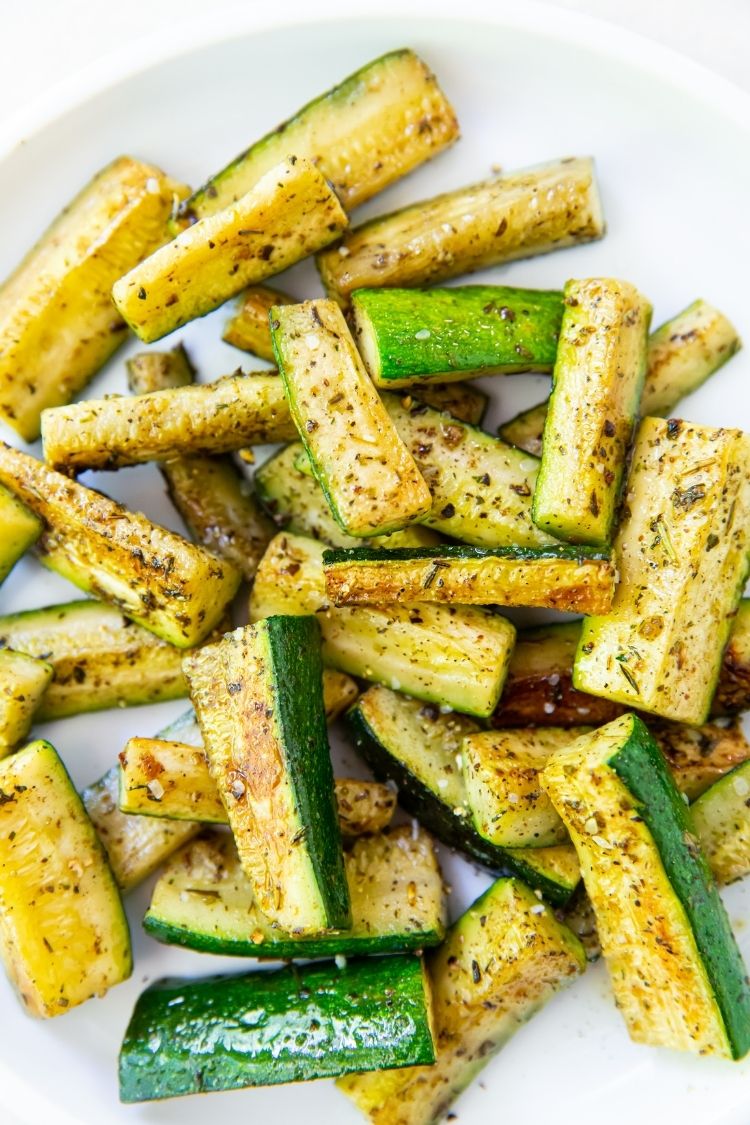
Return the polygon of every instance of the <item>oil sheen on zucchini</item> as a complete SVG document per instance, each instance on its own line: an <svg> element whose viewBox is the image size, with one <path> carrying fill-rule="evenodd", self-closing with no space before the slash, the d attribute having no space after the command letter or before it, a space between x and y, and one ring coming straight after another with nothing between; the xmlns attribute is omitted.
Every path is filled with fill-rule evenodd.
<svg viewBox="0 0 750 1125"><path fill-rule="evenodd" d="M575 854L571 846L504 849L482 838L472 821L462 769L462 750L464 739L479 732L479 725L465 715L441 713L438 708L421 703L383 687L373 687L363 694L347 716L347 723L355 746L378 779L396 782L400 804L447 846L457 848L490 870L511 872L544 893L551 902L560 905L566 902L581 879Z"/></svg>
<svg viewBox="0 0 750 1125"><path fill-rule="evenodd" d="M336 196L324 177L309 161L290 155L288 149L284 159L250 186L249 190L225 208L195 223L118 280L112 288L112 298L118 312L143 342L151 343L196 318L202 317L247 287L280 272L333 241L347 227L347 219Z"/></svg>
<svg viewBox="0 0 750 1125"><path fill-rule="evenodd" d="M140 997L124 1037L119 1064L121 1101L131 1103L203 1092L262 1086L341 1075L352 1071L431 1064L435 1059L429 988L421 958L407 956L354 959L340 969L333 961L248 974L184 981L174 979L155 982Z"/></svg>
<svg viewBox="0 0 750 1125"><path fill-rule="evenodd" d="M143 928L158 940L203 952L274 960L315 957L352 956L413 951L439 944L445 934L446 910L442 879L431 837L421 830L414 836L410 827L400 827L389 832L359 839L345 854L346 876L352 908L352 926L347 930L310 937L292 937L272 925L258 909L251 885L240 864L231 834L211 830L188 844L172 858L156 884Z"/></svg>
<svg viewBox="0 0 750 1125"><path fill-rule="evenodd" d="M393 686L416 697L469 714L487 716L493 712L501 691L516 631L508 620L475 607L424 605L418 607L331 607L326 595L323 562L324 547L311 539L283 533L273 539L256 574L250 601L250 620L258 620L278 613L317 614L323 641L323 662L351 675Z"/></svg>
<svg viewBox="0 0 750 1125"><path fill-rule="evenodd" d="M275 616L225 635L221 641L186 657L183 665L202 733L210 770L219 790L237 845L242 866L249 877L260 909L284 930L305 934L349 926L350 914L323 701L319 625L312 616Z"/></svg>
<svg viewBox="0 0 750 1125"><path fill-rule="evenodd" d="M607 278L568 281L564 290L565 305L542 444L541 464L532 503L532 517L538 526L560 539L604 548L611 540L628 452L638 411L646 368L647 337L652 312L649 302L629 283Z"/></svg>
<svg viewBox="0 0 750 1125"><path fill-rule="evenodd" d="M49 742L37 741L0 762L0 956L28 1014L43 1017L57 1016L128 978L132 965L128 925L115 881L93 826L59 756Z"/></svg>
<svg viewBox="0 0 750 1125"><path fill-rule="evenodd" d="M455 114L428 67L412 50L396 50L371 61L330 90L317 97L227 165L186 201L180 211L189 219L209 215L227 206L253 187L257 180L291 151L314 162L331 185L348 212L454 142L460 134Z"/></svg>
<svg viewBox="0 0 750 1125"><path fill-rule="evenodd" d="M426 285L516 259L529 257L602 237L604 225L593 162L590 158L570 158L542 164L422 201L388 215L378 217L346 233L340 245L318 254L318 267L328 295L346 306L353 290L374 287L412 287Z"/></svg>
<svg viewBox="0 0 750 1125"><path fill-rule="evenodd" d="M15 497L11 492L0 486L0 584L6 578L16 563L36 541L42 532L42 524L38 517Z"/></svg>
<svg viewBox="0 0 750 1125"><path fill-rule="evenodd" d="M561 292L493 286L468 286L442 289L359 289L352 294L353 333L367 369L375 385L382 388L413 386L418 394L422 384L466 379L474 375L507 374L522 371L550 372L554 366L563 307Z"/></svg>
<svg viewBox="0 0 750 1125"><path fill-rule="evenodd" d="M35 714L54 673L53 667L49 663L3 646L0 650L0 758L11 752L28 734Z"/></svg>
<svg viewBox="0 0 750 1125"><path fill-rule="evenodd" d="M453 1101L509 1039L561 988L583 973L587 960L577 937L542 904L530 889L515 879L498 880L454 923L442 947L428 957L428 971L432 988L435 1031L436 1061L433 1067L355 1075L339 1080L338 1085L374 1125L438 1125Z"/></svg>
<svg viewBox="0 0 750 1125"><path fill-rule="evenodd" d="M184 648L199 643L218 625L239 585L241 574L224 561L104 496L62 476L34 458L0 442L0 482L14 491L44 521L45 529L34 550L41 563L82 589L115 606L125 615L169 643Z"/></svg>
<svg viewBox="0 0 750 1125"><path fill-rule="evenodd" d="M750 873L750 762L746 761L718 780L692 804L691 813L695 829L700 839L701 847L718 883L723 884L730 883Z"/></svg>
<svg viewBox="0 0 750 1125"><path fill-rule="evenodd" d="M635 444L626 500L627 509L614 546L620 579L610 613L584 619L574 670L575 688L673 720L698 724L708 717L726 645L748 573L750 533L750 436L739 431L650 418L642 421Z"/></svg>
<svg viewBox="0 0 750 1125"><path fill-rule="evenodd" d="M118 278L168 239L167 223L174 203L189 190L153 166L123 155L104 168L62 212L0 288L0 415L28 442L38 438L41 410L72 401L126 337L128 329L111 305L111 287Z"/></svg>
<svg viewBox="0 0 750 1125"><path fill-rule="evenodd" d="M290 306L275 306L271 312L271 331L275 354L292 416L311 463L312 469L342 530L352 536L369 536L398 530L431 510L431 494L409 451L397 433L363 365L340 309L332 301L316 300Z"/></svg>
<svg viewBox="0 0 750 1125"><path fill-rule="evenodd" d="M632 1038L641 1043L740 1059L750 1050L750 982L708 863L700 848L694 824L658 749L643 723L635 715L624 715L553 755L542 774L542 782L569 830L580 859L584 881L596 915L600 938L617 1002Z"/></svg>
<svg viewBox="0 0 750 1125"><path fill-rule="evenodd" d="M419 548L378 549L366 548L327 550L323 558L327 593L335 606L352 605L435 602L462 605L489 605L543 607L572 612L602 613L611 607L615 584L615 571L607 551L571 546L483 548L459 545L448 545L427 550Z"/></svg>

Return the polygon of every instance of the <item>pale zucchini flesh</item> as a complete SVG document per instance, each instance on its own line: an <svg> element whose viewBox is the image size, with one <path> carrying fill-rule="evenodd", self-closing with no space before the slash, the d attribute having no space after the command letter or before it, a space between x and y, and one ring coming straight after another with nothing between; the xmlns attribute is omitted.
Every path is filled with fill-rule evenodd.
<svg viewBox="0 0 750 1125"><path fill-rule="evenodd" d="M38 517L16 498L11 492L0 486L0 584L6 578L16 563L36 541L42 532L42 525Z"/></svg>
<svg viewBox="0 0 750 1125"><path fill-rule="evenodd" d="M0 648L0 757L4 757L28 735L35 714L54 673L52 666L46 662L8 648Z"/></svg>
<svg viewBox="0 0 750 1125"><path fill-rule="evenodd" d="M428 958L428 971L432 986L437 1058L434 1066L358 1074L339 1079L337 1084L374 1125L438 1125L454 1101L489 1060L559 989L583 973L587 961L580 942L528 888L515 879L501 879L491 886L451 928L443 945Z"/></svg>
<svg viewBox="0 0 750 1125"><path fill-rule="evenodd" d="M529 257L602 237L604 225L593 162L590 158L572 158L548 162L417 203L394 213L376 218L346 233L340 245L317 255L318 268L328 295L346 306L353 290L374 287L412 287L426 285L516 259Z"/></svg>
<svg viewBox="0 0 750 1125"><path fill-rule="evenodd" d="M239 295L233 314L226 322L222 336L226 343L255 355L267 361L274 362L274 355L269 322L269 314L273 305L297 304L297 299L269 286L257 285L249 287Z"/></svg>
<svg viewBox="0 0 750 1125"><path fill-rule="evenodd" d="M319 626L312 616L276 616L229 633L219 642L185 658L184 667L202 734L210 771L218 787L237 846L242 866L249 877L260 909L283 930L309 934L348 926L350 917L323 700Z"/></svg>
<svg viewBox="0 0 750 1125"><path fill-rule="evenodd" d="M673 720L698 724L708 717L723 655L747 575L750 525L750 437L737 430L702 427L676 420L644 419L638 431L625 502L627 507L614 547L620 578L610 614L584 619L574 670L575 688Z"/></svg>
<svg viewBox="0 0 750 1125"><path fill-rule="evenodd" d="M37 741L0 763L0 908L0 952L7 971L28 1013L40 1017L57 1016L129 977L132 966L129 930L118 890L97 835L57 753L48 742Z"/></svg>
<svg viewBox="0 0 750 1125"><path fill-rule="evenodd" d="M449 383L431 383L419 386L417 397L420 402L451 415L458 420L477 427L481 426L488 404L488 396L481 390L466 382ZM408 402L409 394L402 397Z"/></svg>
<svg viewBox="0 0 750 1125"><path fill-rule="evenodd" d="M331 608L326 595L323 562L324 547L313 540L283 533L273 539L258 569L250 599L250 620L257 620L279 613L315 613L320 623L323 644L322 651L324 663L352 675L393 686L411 695L470 714L486 716L492 713L499 697L516 631L506 619L474 607L423 605L418 608L404 606Z"/></svg>
<svg viewBox="0 0 750 1125"><path fill-rule="evenodd" d="M298 938L279 932L258 909L252 887L239 862L234 842L230 834L210 830L175 855L157 882L144 923L145 930L158 940L205 952L273 960L300 957L351 956L414 951L439 944L445 934L446 912L442 878L431 837L421 830L414 836L409 826L357 840L345 856L346 877L352 908L352 924L348 929L334 934Z"/></svg>
<svg viewBox="0 0 750 1125"><path fill-rule="evenodd" d="M696 1053L741 1058L750 1048L750 983L711 871L700 847L693 822L658 749L640 719L627 714L554 754L542 773L542 782L567 826L579 855L584 883L595 912L601 942L617 1002L633 1040Z"/></svg>
<svg viewBox="0 0 750 1125"><path fill-rule="evenodd" d="M364 548L329 550L324 553L326 591L335 606L352 605L431 602L461 605L488 605L542 607L571 612L602 613L611 607L615 584L615 571L608 552L584 547L499 547L494 549L449 545L432 549L402 548L391 550Z"/></svg>
<svg viewBox="0 0 750 1125"><path fill-rule="evenodd" d="M541 464L532 503L532 517L537 525L561 540L601 547L608 545L615 523L626 460L638 411L646 368L647 339L652 306L630 283L605 278L569 281L564 290L565 305L542 444Z"/></svg>
<svg viewBox="0 0 750 1125"><path fill-rule="evenodd" d="M239 585L241 575L231 565L102 495L70 480L26 454L0 443L0 482L13 490L44 521L45 529L34 550L42 563L82 589L115 606L126 616L171 644L184 648L199 643L218 625Z"/></svg>
<svg viewBox="0 0 750 1125"><path fill-rule="evenodd" d="M714 698L713 713L717 715L726 714L733 714L750 709L750 598L743 598L739 603L736 614L732 622L730 636L724 652L719 680Z"/></svg>
<svg viewBox="0 0 750 1125"><path fill-rule="evenodd" d="M113 284L112 298L118 312L142 341L149 343L212 311L250 284L256 284L289 267L333 241L347 227L347 219L336 196L319 171L309 161L289 155L250 186L249 190L224 209L196 222Z"/></svg>
<svg viewBox="0 0 750 1125"><path fill-rule="evenodd" d="M38 438L42 410L72 401L127 336L127 328L111 304L112 283L168 239L167 225L174 202L186 195L188 189L152 166L123 155L104 168L65 209L0 289L0 414L27 442Z"/></svg>
<svg viewBox="0 0 750 1125"><path fill-rule="evenodd" d="M193 194L180 210L189 218L203 217L231 204L254 185L260 177L291 151L314 162L334 189L348 212L457 140L459 131L456 115L426 64L412 50L398 50L374 59L327 92L311 101L293 116L246 150Z"/></svg>
<svg viewBox="0 0 750 1125"><path fill-rule="evenodd" d="M519 413L498 427L498 435L504 441L536 457L541 457L544 430L548 409L548 400Z"/></svg>
<svg viewBox="0 0 750 1125"><path fill-rule="evenodd" d="M128 386L130 393L134 395L143 395L166 389L184 387L193 383L195 376L195 370L183 345L179 344L167 352L148 351L139 353L129 359L126 363Z"/></svg>
<svg viewBox="0 0 750 1125"><path fill-rule="evenodd" d="M744 762L717 781L698 798L691 807L691 814L696 831L700 839L702 849L718 883L723 884L734 882L750 873L750 762Z"/></svg>
<svg viewBox="0 0 750 1125"><path fill-rule="evenodd" d="M282 384L276 375L259 372L227 376L212 383L178 387L135 396L112 396L99 400L90 400L44 412L42 430L45 459L54 468L71 473L92 469L108 470L151 461L163 462L195 454L219 454L237 450L249 445L288 440L296 435L287 407Z"/></svg>
<svg viewBox="0 0 750 1125"><path fill-rule="evenodd" d="M400 438L366 372L340 309L331 301L315 300L292 306L276 306L271 313L271 330L276 358L293 419L309 457L315 475L342 530L352 536L369 536L398 530L428 512L431 506L431 494L406 446Z"/></svg>

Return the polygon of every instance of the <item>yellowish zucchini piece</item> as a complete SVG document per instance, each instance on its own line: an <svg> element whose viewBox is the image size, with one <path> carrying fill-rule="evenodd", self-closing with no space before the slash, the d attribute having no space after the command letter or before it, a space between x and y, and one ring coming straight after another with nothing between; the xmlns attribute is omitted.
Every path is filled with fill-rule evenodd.
<svg viewBox="0 0 750 1125"><path fill-rule="evenodd" d="M733 714L750 709L750 598L743 598L739 604L731 628L729 640L724 651L721 670L715 695L712 713L716 715Z"/></svg>
<svg viewBox="0 0 750 1125"><path fill-rule="evenodd" d="M708 863L700 848L693 821L657 747L643 723L633 714L620 717L554 754L542 773L542 783L566 824L579 856L584 883L593 908L617 1003L633 1040L651 1045L734 1058L743 1057L750 1048L750 982Z"/></svg>
<svg viewBox="0 0 750 1125"><path fill-rule="evenodd" d="M412 457L396 431L364 367L340 309L331 301L315 300L271 309L271 332L276 357L292 415L316 477L342 530L352 536L368 536L396 531L428 512L432 505L430 492Z"/></svg>
<svg viewBox="0 0 750 1125"><path fill-rule="evenodd" d="M186 196L189 190L153 166L124 155L103 169L62 212L0 289L0 415L28 442L38 438L41 410L72 401L127 336L127 328L112 306L111 287L115 281L168 239L167 224L175 201Z"/></svg>
<svg viewBox="0 0 750 1125"><path fill-rule="evenodd" d="M514 879L499 879L452 926L443 945L427 959L432 988L437 1057L434 1066L372 1072L339 1078L336 1083L374 1125L438 1125L455 1099L502 1046L562 987L584 972L587 958L579 941L523 883Z"/></svg>
<svg viewBox="0 0 750 1125"><path fill-rule="evenodd" d="M55 749L47 742L37 741L0 762L0 952L7 972L29 1014L41 1017L57 1016L128 978L132 967L129 929L117 887L93 826Z"/></svg>
<svg viewBox="0 0 750 1125"><path fill-rule="evenodd" d="M6 578L16 563L41 535L42 525L38 517L16 498L11 492L0 486L0 584Z"/></svg>
<svg viewBox="0 0 750 1125"><path fill-rule="evenodd" d="M0 757L4 757L28 735L34 715L54 673L52 666L46 662L8 648L0 648Z"/></svg>
<svg viewBox="0 0 750 1125"><path fill-rule="evenodd" d="M226 322L222 336L224 342L274 363L274 355L269 322L269 313L273 306L289 305L297 303L297 299L277 289L262 285L252 285L240 294L237 300L233 314Z"/></svg>
<svg viewBox="0 0 750 1125"><path fill-rule="evenodd" d="M221 454L250 445L287 440L297 435L290 418L281 382L276 375L259 372L226 376L212 383L186 386L134 396L112 396L99 400L90 400L44 412L42 426L45 460L59 470L74 473L87 469L112 469L152 461L167 461L194 454Z"/></svg>
<svg viewBox="0 0 750 1125"><path fill-rule="evenodd" d="M652 307L632 284L607 278L568 281L564 291L564 310L542 445L541 464L532 503L532 517L537 526L560 539L602 548L609 543L615 522L627 456L638 411L646 368L647 339Z"/></svg>
<svg viewBox="0 0 750 1125"><path fill-rule="evenodd" d="M719 885L730 883L750 874L750 761L739 765L717 781L700 796L691 807L691 814L703 851Z"/></svg>
<svg viewBox="0 0 750 1125"><path fill-rule="evenodd" d="M498 435L504 441L536 457L541 457L544 428L548 411L548 400L519 413L498 427Z"/></svg>
<svg viewBox="0 0 750 1125"><path fill-rule="evenodd" d="M460 134L455 114L429 68L412 50L402 49L378 57L308 104L237 157L186 201L182 210L189 219L215 213L249 190L263 174L291 151L314 162L332 186L348 212L454 142Z"/></svg>
<svg viewBox="0 0 750 1125"><path fill-rule="evenodd" d="M144 342L153 342L196 318L204 316L246 287L280 272L335 240L347 227L347 218L336 195L316 167L306 159L289 156L252 184L247 192L224 209L196 222L116 282L111 290L114 303L121 316Z"/></svg>
<svg viewBox="0 0 750 1125"><path fill-rule="evenodd" d="M707 720L721 667L722 656L748 573L750 524L750 437L739 431L650 418L642 421L636 440L626 499L627 508L614 547L620 578L611 613L584 619L574 670L575 688L676 721L698 724Z"/></svg>
<svg viewBox="0 0 750 1125"><path fill-rule="evenodd" d="M740 349L741 342L735 328L725 315L702 299L698 299L650 335L647 370L641 401L640 413L644 416L666 416L681 398L695 390Z"/></svg>
<svg viewBox="0 0 750 1125"><path fill-rule="evenodd" d="M315 613L321 626L323 662L344 672L392 687L415 697L466 713L484 716L491 714L501 691L516 631L508 620L471 606L451 607L424 604L417 609L407 606L331 608L326 595L323 562L324 547L311 539L283 533L273 539L258 569L250 599L250 617L255 621L280 613Z"/></svg>
<svg viewBox="0 0 750 1125"><path fill-rule="evenodd" d="M448 544L429 550L418 548L381 549L363 548L328 550L323 554L326 591L335 606L350 605L433 602L466 605L494 605L543 607L572 612L604 612L611 606L615 583L615 571L608 553L583 547L500 547L492 549Z"/></svg>
<svg viewBox="0 0 750 1125"><path fill-rule="evenodd" d="M528 848L547 847L568 842L568 833L546 792L541 787L539 776L553 752L568 745L587 728L549 728L479 732L467 735L463 741L461 756L468 803L475 826L482 837L503 847Z"/></svg>
<svg viewBox="0 0 750 1125"><path fill-rule="evenodd" d="M80 588L119 608L121 612L164 640L182 649L199 643L218 625L239 585L241 575L226 562L104 496L66 478L30 456L0 442L0 482L14 491L44 522L45 529L34 550L42 563Z"/></svg>
<svg viewBox="0 0 750 1125"><path fill-rule="evenodd" d="M128 387L132 395L142 395L166 389L186 386L194 382L195 371L184 345L179 344L167 352L148 351L139 353L126 361Z"/></svg>
<svg viewBox="0 0 750 1125"><path fill-rule="evenodd" d="M426 200L372 220L348 232L338 246L319 254L317 260L321 278L329 296L346 305L353 290L362 288L423 286L508 261L540 254L602 237L604 225L593 162L590 158L571 158L545 163Z"/></svg>

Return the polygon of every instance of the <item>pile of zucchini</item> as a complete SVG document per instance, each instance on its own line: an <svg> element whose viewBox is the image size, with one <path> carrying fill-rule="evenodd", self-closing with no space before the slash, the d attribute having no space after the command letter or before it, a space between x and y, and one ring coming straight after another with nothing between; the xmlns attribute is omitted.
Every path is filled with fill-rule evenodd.
<svg viewBox="0 0 750 1125"><path fill-rule="evenodd" d="M43 437L43 458L0 443L0 582L26 552L85 592L86 599L0 616L0 953L28 1013L57 1016L129 977L133 961L122 895L158 871L143 927L157 942L286 967L155 983L139 998L120 1051L120 1094L126 1102L331 1076L375 1125L433 1125L491 1056L601 949L629 1035L642 1043L740 1059L750 1050L750 983L716 887L750 873L750 749L738 722L750 699L750 435L669 416L740 347L732 323L701 299L651 333L651 303L629 280L576 278L548 291L486 284L434 287L473 271L602 237L604 223L592 159L564 158L474 184L353 226L350 211L458 139L457 118L431 72L411 50L400 50L373 61L254 144L194 193L153 166L123 156L94 177L0 289L0 415L24 442ZM131 738L107 773L78 795L54 746L31 736L33 724L95 710L184 698L193 706L166 728ZM126 394L80 401L85 385L129 334L155 342L236 297L222 339L274 366L199 383L183 343L129 358ZM77 473L156 462L188 534L171 532L76 480ZM489 432L481 426L488 396L469 377L549 373L550 398ZM438 845L455 849L493 876L485 893L450 926ZM300 299L262 283L314 253L326 295ZM327 728L338 719L373 778L335 777ZM550 610L547 623L522 629L506 607ZM234 627L241 584L250 584L249 623ZM249 476L255 446L277 444Z"/></svg>

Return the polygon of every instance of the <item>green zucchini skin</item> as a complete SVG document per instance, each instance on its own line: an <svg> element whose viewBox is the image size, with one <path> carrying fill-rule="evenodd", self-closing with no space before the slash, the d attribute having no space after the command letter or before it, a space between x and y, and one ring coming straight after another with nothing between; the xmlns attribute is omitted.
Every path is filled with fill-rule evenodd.
<svg viewBox="0 0 750 1125"><path fill-rule="evenodd" d="M4 487L0 486L0 527L2 534L0 541L0 584L4 581L17 562L36 541L42 533L42 525L41 520Z"/></svg>
<svg viewBox="0 0 750 1125"><path fill-rule="evenodd" d="M120 1098L125 1104L195 1093L269 1085L343 1075L351 1072L434 1063L435 1053L430 1024L430 1004L422 960L412 956L356 960L339 969L332 963L192 981L160 980L139 997L122 1045L119 1064Z"/></svg>
<svg viewBox="0 0 750 1125"><path fill-rule="evenodd" d="M468 808L454 807L441 798L439 791L432 788L397 757L397 749L391 749L381 740L380 733L369 724L358 702L347 714L346 721L354 746L379 780L395 782L398 787L398 800L402 807L446 846L457 849L494 873L514 874L530 886L539 889L553 905L565 905L577 884L569 886L545 876L539 865L526 864L516 848L513 853L489 842L480 835L473 824ZM529 849L532 853L542 849Z"/></svg>
<svg viewBox="0 0 750 1125"><path fill-rule="evenodd" d="M562 292L479 285L447 289L357 289L352 295L353 333L370 376L377 387L401 387L466 379L474 375L507 374L525 371L551 372L554 365L563 307Z"/></svg>

